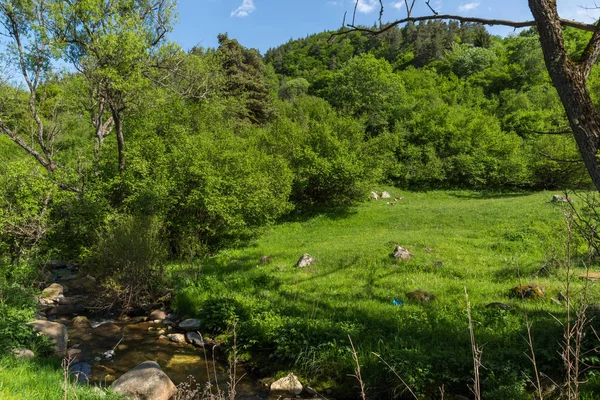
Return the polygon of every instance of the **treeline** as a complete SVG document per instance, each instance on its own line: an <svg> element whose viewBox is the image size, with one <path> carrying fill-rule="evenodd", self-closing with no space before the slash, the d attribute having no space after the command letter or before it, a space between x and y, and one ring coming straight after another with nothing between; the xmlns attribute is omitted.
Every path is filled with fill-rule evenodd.
<svg viewBox="0 0 600 400"><path fill-rule="evenodd" d="M41 253L63 259L95 260L115 232L146 226L166 244L161 257L194 258L214 248L251 237L260 228L295 210L344 206L364 198L380 182L410 189L457 188L500 190L584 187L589 184L557 95L548 78L536 33L530 30L507 38L493 37L480 25L434 22L391 29L380 35L370 36L355 32L338 35L326 32L289 42L262 55L221 34L218 49L195 48L186 53L171 43L151 51L151 61L129 74L125 64L100 73L55 73L37 88L35 96L44 125L58 133L52 137L54 171L39 163L5 135L0 135L0 253L7 263ZM26 132L37 121L28 112L28 94L17 85L0 85L0 114L5 124ZM111 120L99 121L97 103L90 105L90 95L105 79L115 79L120 107ZM570 54L581 53L588 34L565 29ZM600 81L596 69L590 81L595 88ZM124 136L117 141L116 120ZM146 221L141 225L131 222L131 218Z"/></svg>

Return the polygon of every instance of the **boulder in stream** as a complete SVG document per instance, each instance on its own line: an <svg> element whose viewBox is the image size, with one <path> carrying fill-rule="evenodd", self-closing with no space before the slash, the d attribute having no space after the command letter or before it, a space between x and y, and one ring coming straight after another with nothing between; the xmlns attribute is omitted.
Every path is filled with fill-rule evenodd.
<svg viewBox="0 0 600 400"><path fill-rule="evenodd" d="M301 383L297 377L291 372L289 375L278 380L272 383L270 387L270 395L282 394L287 393L295 395L299 395L302 391L303 387Z"/></svg>
<svg viewBox="0 0 600 400"><path fill-rule="evenodd" d="M63 286L57 283L53 283L44 289L41 294L41 298L46 299L52 299L56 298L62 294L63 294L64 290Z"/></svg>
<svg viewBox="0 0 600 400"><path fill-rule="evenodd" d="M161 369L157 362L151 361L145 361L123 375L110 386L117 393L121 393L127 396L130 396L137 400L169 400L178 390L170 379Z"/></svg>
<svg viewBox="0 0 600 400"><path fill-rule="evenodd" d="M62 356L67 349L68 335L67 329L64 325L60 323L42 320L38 320L28 323L33 329L50 338L55 344L55 348L56 354Z"/></svg>
<svg viewBox="0 0 600 400"><path fill-rule="evenodd" d="M199 320L192 318L188 318L190 319L186 319L179 323L179 327L184 330L189 331L195 331L200 329L200 324Z"/></svg>

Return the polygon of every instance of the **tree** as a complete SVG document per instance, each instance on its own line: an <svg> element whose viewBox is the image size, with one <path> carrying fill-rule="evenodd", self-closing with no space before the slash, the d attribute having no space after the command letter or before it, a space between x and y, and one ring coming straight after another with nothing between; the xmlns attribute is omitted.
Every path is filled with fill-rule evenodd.
<svg viewBox="0 0 600 400"><path fill-rule="evenodd" d="M46 100L45 85L54 78L53 63L58 60L67 60L85 77L89 96L88 111L95 129L95 136L99 147L111 131L116 131L120 172L125 169L123 121L126 112L139 92L148 84L147 71L152 64L152 52L163 39L171 27L174 4L174 0L0 0L0 33L9 39L7 57L27 86L27 118L33 122L11 123L0 107L0 132L6 135L31 155L49 172L54 172L57 168L54 149L55 140L60 133L60 127L52 122L52 116L45 116L42 112Z"/></svg>
<svg viewBox="0 0 600 400"><path fill-rule="evenodd" d="M596 188L600 191L600 115L593 105L587 83L591 71L600 53L600 21L593 25L560 18L555 0L528 0L529 7L535 20L522 22L468 17L457 15L439 14L426 2L433 14L424 16L412 16L412 10L416 0L406 1L407 17L383 25L382 21L383 5L380 13L379 28L374 29L364 28L349 24L350 31L359 31L380 34L402 23L435 20L453 20L491 25L503 25L517 28L534 26L537 30L547 70L564 108L581 156ZM593 33L584 49L578 57L569 54L565 42L563 31L566 26ZM338 34L345 34L348 30L343 30Z"/></svg>

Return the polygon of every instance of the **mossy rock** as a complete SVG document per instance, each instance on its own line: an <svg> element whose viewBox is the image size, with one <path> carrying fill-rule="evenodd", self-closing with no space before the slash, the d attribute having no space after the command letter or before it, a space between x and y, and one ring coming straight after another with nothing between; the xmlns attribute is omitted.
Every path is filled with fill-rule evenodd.
<svg viewBox="0 0 600 400"><path fill-rule="evenodd" d="M539 298L543 298L545 295L544 291L542 287L536 284L530 284L521 284L514 287L510 290L512 296L519 298L534 299Z"/></svg>
<svg viewBox="0 0 600 400"><path fill-rule="evenodd" d="M410 292L406 293L406 295L409 300L421 302L428 302L434 299L434 295L428 292L421 290L417 290Z"/></svg>

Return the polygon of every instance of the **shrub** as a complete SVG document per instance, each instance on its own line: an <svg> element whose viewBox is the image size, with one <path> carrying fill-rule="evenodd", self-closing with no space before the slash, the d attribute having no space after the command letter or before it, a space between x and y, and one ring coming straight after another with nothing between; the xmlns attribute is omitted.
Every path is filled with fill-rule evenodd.
<svg viewBox="0 0 600 400"><path fill-rule="evenodd" d="M166 257L166 250L164 244L163 229L159 220L155 217L124 215L118 215L97 232L97 240L90 257L87 261L87 266L91 272L99 276L101 280L101 294L97 299L99 308L112 309L117 309L124 313L149 304L160 293L163 276L163 263Z"/></svg>

